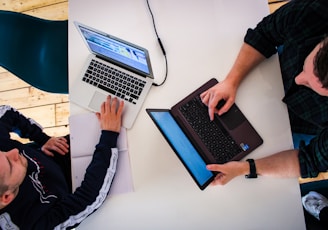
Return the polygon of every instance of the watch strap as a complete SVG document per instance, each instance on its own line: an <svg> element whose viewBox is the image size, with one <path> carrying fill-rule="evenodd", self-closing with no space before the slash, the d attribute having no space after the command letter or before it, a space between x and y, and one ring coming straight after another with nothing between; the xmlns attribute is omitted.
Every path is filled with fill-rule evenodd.
<svg viewBox="0 0 328 230"><path fill-rule="evenodd" d="M257 175L255 163L254 159L247 159L248 163L249 161L250 173L247 175L244 176L247 178L257 178Z"/></svg>

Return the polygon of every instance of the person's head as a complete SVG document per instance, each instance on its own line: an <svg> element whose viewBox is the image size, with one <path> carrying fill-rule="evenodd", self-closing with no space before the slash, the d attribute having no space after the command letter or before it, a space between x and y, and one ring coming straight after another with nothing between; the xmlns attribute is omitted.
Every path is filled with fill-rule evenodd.
<svg viewBox="0 0 328 230"><path fill-rule="evenodd" d="M304 62L303 70L295 79L296 84L301 85L307 86L320 95L324 96L328 96L328 36L315 47L307 57Z"/></svg>
<svg viewBox="0 0 328 230"><path fill-rule="evenodd" d="M23 155L19 154L18 149L13 149L7 152L0 152L0 209L8 205L16 196L18 192L20 186L24 179L26 175L27 167L27 159Z"/></svg>

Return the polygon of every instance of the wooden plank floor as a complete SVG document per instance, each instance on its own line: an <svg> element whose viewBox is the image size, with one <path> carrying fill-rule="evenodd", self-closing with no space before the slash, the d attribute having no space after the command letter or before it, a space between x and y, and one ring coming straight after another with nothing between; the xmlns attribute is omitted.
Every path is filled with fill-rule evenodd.
<svg viewBox="0 0 328 230"><path fill-rule="evenodd" d="M53 136L61 136L69 133L68 117L69 115L69 106L68 95L47 93L30 86L4 69L0 67L0 104L7 104L17 109L26 116L34 119L44 127L47 134ZM3 10L16 11L46 19L57 20L64 20L68 18L68 0L0 0L0 9ZM285 3L285 1L273 0L268 0L268 5L271 13L273 12ZM321 174L314 180L323 179L328 179L328 173ZM20 139L18 136L13 135L13 138L26 142L27 140ZM312 181L313 179L308 179L299 181L302 182Z"/></svg>

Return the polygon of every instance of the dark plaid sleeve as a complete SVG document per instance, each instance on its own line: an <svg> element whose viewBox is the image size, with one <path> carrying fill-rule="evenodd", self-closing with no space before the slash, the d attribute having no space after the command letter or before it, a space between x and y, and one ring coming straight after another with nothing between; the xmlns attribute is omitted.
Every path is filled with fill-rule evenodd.
<svg viewBox="0 0 328 230"><path fill-rule="evenodd" d="M293 0L284 5L274 12L266 17L260 22L257 25L254 29L249 29L244 39L245 42L255 48L267 58L276 53L277 47L291 43L295 44L303 42L310 37L321 35L323 26L326 26L322 22L327 20L328 1L324 0ZM294 53L290 55L296 55Z"/></svg>
<svg viewBox="0 0 328 230"><path fill-rule="evenodd" d="M324 128L321 133L311 140L307 146L303 141L300 143L299 154L299 158L301 173L301 177L305 178L312 177L316 177L321 172L326 172L328 169L328 128Z"/></svg>

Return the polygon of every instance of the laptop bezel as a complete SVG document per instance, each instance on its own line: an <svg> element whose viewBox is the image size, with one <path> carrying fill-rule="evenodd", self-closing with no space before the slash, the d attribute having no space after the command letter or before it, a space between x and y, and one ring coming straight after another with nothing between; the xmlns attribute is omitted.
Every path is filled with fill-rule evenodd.
<svg viewBox="0 0 328 230"><path fill-rule="evenodd" d="M151 64L150 57L148 50L145 48L117 37L104 32L91 27L76 21L73 21L74 24L82 38L84 43L90 52L91 53L97 57L104 60L119 66L132 72L144 77L148 77L152 79L154 79L153 72ZM106 56L104 56L98 53L96 53L90 48L88 43L85 38L80 28L81 27L83 27L93 32L97 33L101 35L117 41L128 45L140 50L144 52L146 57L147 65L149 72L150 73L147 73L138 69L132 67L121 62L119 62Z"/></svg>

